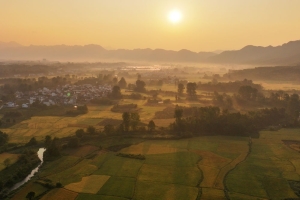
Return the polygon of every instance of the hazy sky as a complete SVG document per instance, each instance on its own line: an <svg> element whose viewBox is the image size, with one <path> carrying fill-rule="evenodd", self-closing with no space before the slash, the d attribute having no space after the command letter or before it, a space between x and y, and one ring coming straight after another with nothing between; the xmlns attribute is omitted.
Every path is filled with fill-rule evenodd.
<svg viewBox="0 0 300 200"><path fill-rule="evenodd" d="M0 0L0 42L15 41L24 45L53 45L60 44L73 45L98 44L108 48L160 48L176 50L183 49L189 49L195 51L205 51L233 49L239 49L248 44L257 45L279 45L288 41L300 39L300 0L86 0ZM170 22L167 15L175 8L181 11L183 18L181 22L176 24Z"/></svg>

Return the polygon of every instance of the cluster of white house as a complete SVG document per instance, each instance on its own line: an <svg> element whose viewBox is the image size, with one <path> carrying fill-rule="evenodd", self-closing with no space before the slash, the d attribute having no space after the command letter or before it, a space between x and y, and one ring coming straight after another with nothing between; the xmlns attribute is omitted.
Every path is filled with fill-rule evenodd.
<svg viewBox="0 0 300 200"><path fill-rule="evenodd" d="M21 91L17 91L15 94L16 99L22 101L21 108L28 108L32 104L37 101L48 106L55 105L69 104L70 105L76 105L78 100L80 100L80 103L87 103L91 100L97 98L106 97L112 90L112 85L107 85L95 86L90 84L76 85L66 84L68 85L60 86L54 89L49 89L45 87L36 91L27 92L25 93ZM12 102L8 102L3 105L9 108L19 107L18 103Z"/></svg>

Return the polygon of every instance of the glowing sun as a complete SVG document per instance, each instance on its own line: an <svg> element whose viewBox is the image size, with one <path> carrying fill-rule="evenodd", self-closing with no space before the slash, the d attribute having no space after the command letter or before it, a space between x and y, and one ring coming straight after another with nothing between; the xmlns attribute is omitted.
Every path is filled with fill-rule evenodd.
<svg viewBox="0 0 300 200"><path fill-rule="evenodd" d="M169 19L172 23L176 24L174 23L179 23L181 21L182 17L182 13L178 10L172 10L169 14Z"/></svg>

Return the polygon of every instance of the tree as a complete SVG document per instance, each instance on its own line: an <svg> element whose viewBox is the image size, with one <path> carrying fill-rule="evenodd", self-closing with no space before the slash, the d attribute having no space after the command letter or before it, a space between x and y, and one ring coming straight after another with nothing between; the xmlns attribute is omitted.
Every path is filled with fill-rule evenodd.
<svg viewBox="0 0 300 200"><path fill-rule="evenodd" d="M122 77L118 83L118 86L121 88L126 88L127 87L127 83L124 77Z"/></svg>
<svg viewBox="0 0 300 200"><path fill-rule="evenodd" d="M250 86L241 86L238 91L238 93L243 99L247 100L256 99L258 92L258 90L257 89Z"/></svg>
<svg viewBox="0 0 300 200"><path fill-rule="evenodd" d="M150 132L154 131L156 126L153 120L149 121L148 125L148 129Z"/></svg>
<svg viewBox="0 0 300 200"><path fill-rule="evenodd" d="M35 196L35 192L31 191L32 192L29 192L26 196L27 199L32 200Z"/></svg>
<svg viewBox="0 0 300 200"><path fill-rule="evenodd" d="M0 146L1 146L8 142L8 135L5 133L1 131L0 132Z"/></svg>
<svg viewBox="0 0 300 200"><path fill-rule="evenodd" d="M130 117L131 115L131 121L130 119L132 130L135 131L136 131L137 125L138 125L140 121L140 117L138 113L131 113Z"/></svg>
<svg viewBox="0 0 300 200"><path fill-rule="evenodd" d="M130 117L131 119L130 114L129 112L124 112L122 116L123 120L124 129L127 133L129 131L130 123Z"/></svg>
<svg viewBox="0 0 300 200"><path fill-rule="evenodd" d="M63 187L62 183L58 182L56 184L56 188L62 188Z"/></svg>
<svg viewBox="0 0 300 200"><path fill-rule="evenodd" d="M298 94L294 94L290 96L287 107L287 112L289 115L289 116L293 118L293 120L297 119L299 116L300 107L299 96Z"/></svg>
<svg viewBox="0 0 300 200"><path fill-rule="evenodd" d="M183 95L184 89L185 89L184 84L180 83L178 85L178 93L179 95Z"/></svg>
<svg viewBox="0 0 300 200"><path fill-rule="evenodd" d="M119 78L115 77L113 79L113 84L116 85L117 85L118 81L118 79Z"/></svg>
<svg viewBox="0 0 300 200"><path fill-rule="evenodd" d="M38 143L35 137L32 137L28 143L27 142L26 146L33 146L38 144Z"/></svg>
<svg viewBox="0 0 300 200"><path fill-rule="evenodd" d="M195 83L190 82L186 84L188 85L187 86L186 91L190 99L195 99L196 97L196 92L197 84Z"/></svg>
<svg viewBox="0 0 300 200"><path fill-rule="evenodd" d="M60 149L59 138L56 138L56 137L52 140L51 144L47 149L45 153L46 153L46 156L59 156L60 154Z"/></svg>
<svg viewBox="0 0 300 200"><path fill-rule="evenodd" d="M96 132L96 131L95 127L91 126L90 125L87 129L87 133L91 134L95 134Z"/></svg>
<svg viewBox="0 0 300 200"><path fill-rule="evenodd" d="M176 108L175 111L174 116L177 122L179 122L183 116L183 109L179 108Z"/></svg>
<svg viewBox="0 0 300 200"><path fill-rule="evenodd" d="M109 124L106 124L104 127L104 132L109 135L110 134L114 133L115 130L113 125Z"/></svg>
<svg viewBox="0 0 300 200"><path fill-rule="evenodd" d="M46 147L49 147L50 146L52 141L51 136L47 135L46 137L45 135L45 142L44 142Z"/></svg>
<svg viewBox="0 0 300 200"><path fill-rule="evenodd" d="M122 97L121 90L119 86L114 86L112 90L111 96L116 99L120 99Z"/></svg>
<svg viewBox="0 0 300 200"><path fill-rule="evenodd" d="M138 92L144 92L147 90L145 89L146 83L145 82L141 80L137 80L136 82L136 86L135 90Z"/></svg>
<svg viewBox="0 0 300 200"><path fill-rule="evenodd" d="M69 140L68 145L69 147L73 148L77 148L79 145L79 139L77 137L73 137Z"/></svg>
<svg viewBox="0 0 300 200"><path fill-rule="evenodd" d="M83 129L79 129L77 130L76 130L75 134L78 138L82 138L85 132Z"/></svg>

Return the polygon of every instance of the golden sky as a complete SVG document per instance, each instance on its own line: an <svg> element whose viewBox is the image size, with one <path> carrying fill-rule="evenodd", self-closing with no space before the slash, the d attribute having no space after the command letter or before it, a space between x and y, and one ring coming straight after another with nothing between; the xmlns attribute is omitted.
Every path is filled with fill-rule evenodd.
<svg viewBox="0 0 300 200"><path fill-rule="evenodd" d="M161 48L174 50L187 49L195 51L211 51L216 50L239 49L248 44L265 46L270 45L280 45L288 41L300 39L300 0L85 0L0 0L0 41L5 42L14 41L24 45L55 45L59 44L74 45L97 44L110 49L123 48L129 49L138 48ZM171 23L167 15L174 9L181 11L183 17L180 23Z"/></svg>

